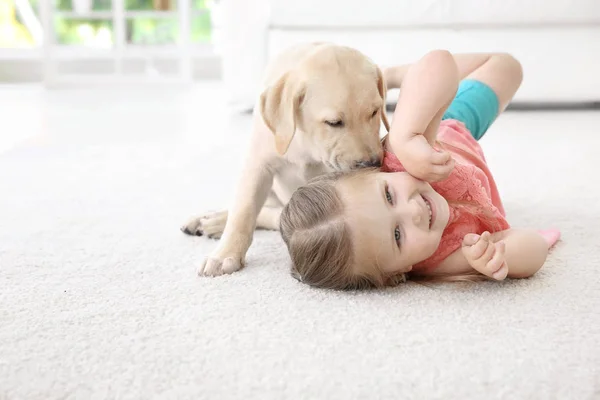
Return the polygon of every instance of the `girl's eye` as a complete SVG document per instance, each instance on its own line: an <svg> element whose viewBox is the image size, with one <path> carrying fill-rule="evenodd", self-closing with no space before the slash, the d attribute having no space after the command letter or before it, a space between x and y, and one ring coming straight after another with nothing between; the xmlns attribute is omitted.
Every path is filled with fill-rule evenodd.
<svg viewBox="0 0 600 400"><path fill-rule="evenodd" d="M373 112L371 118L372 118L376 116L379 110L377 109L374 111Z"/></svg>
<svg viewBox="0 0 600 400"><path fill-rule="evenodd" d="M390 205L393 205L393 202L392 197L388 189L387 183L385 186L385 195L386 199Z"/></svg>
<svg viewBox="0 0 600 400"><path fill-rule="evenodd" d="M397 243L399 244L401 237L400 231L399 227L396 227L394 231L394 237Z"/></svg>

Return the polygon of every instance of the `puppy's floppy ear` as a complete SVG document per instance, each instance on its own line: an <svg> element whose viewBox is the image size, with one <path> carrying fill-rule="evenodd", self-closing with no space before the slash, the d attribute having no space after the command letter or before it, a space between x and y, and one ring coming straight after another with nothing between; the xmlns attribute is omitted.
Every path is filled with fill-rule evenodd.
<svg viewBox="0 0 600 400"><path fill-rule="evenodd" d="M381 110L381 118L386 129L389 134L390 128L386 113L386 100L387 88L382 72L380 68L376 66L377 76L378 82L377 80L377 85L379 93L382 99L383 103Z"/></svg>
<svg viewBox="0 0 600 400"><path fill-rule="evenodd" d="M260 96L261 112L262 117L265 123L275 135L276 150L281 155L285 154L293 138L296 128L300 105L304 97L305 91L305 86L292 72L286 73L271 86L266 89Z"/></svg>

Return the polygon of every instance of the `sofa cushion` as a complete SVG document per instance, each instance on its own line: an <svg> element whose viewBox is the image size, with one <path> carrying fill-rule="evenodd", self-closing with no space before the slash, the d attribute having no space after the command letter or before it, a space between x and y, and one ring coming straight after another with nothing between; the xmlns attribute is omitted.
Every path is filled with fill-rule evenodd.
<svg viewBox="0 0 600 400"><path fill-rule="evenodd" d="M270 25L275 28L292 27L304 28L317 27L362 27L387 29L401 27L416 28L420 27L443 26L451 27L459 25L474 26L483 25L488 26L546 24L600 24L600 0L423 0L400 1L388 0L304 0L294 1L268 0L270 7Z"/></svg>

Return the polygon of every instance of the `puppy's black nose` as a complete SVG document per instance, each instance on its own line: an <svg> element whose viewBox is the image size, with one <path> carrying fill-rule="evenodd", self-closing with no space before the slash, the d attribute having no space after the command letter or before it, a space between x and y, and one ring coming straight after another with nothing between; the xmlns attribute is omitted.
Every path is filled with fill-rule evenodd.
<svg viewBox="0 0 600 400"><path fill-rule="evenodd" d="M381 160L377 157L376 157L369 160L366 160L360 161L355 164L356 168L367 168L371 167L371 168L375 167L377 168L381 167Z"/></svg>
<svg viewBox="0 0 600 400"><path fill-rule="evenodd" d="M381 167L381 157L377 156L371 158L371 164L373 167L377 167L377 168Z"/></svg>

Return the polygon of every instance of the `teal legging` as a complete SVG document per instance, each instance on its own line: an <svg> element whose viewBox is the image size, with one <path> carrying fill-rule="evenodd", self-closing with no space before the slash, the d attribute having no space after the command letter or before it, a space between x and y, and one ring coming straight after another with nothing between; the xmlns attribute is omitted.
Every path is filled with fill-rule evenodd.
<svg viewBox="0 0 600 400"><path fill-rule="evenodd" d="M488 85L476 80L463 80L460 84L455 97L445 113L442 119L455 119L464 123L466 127L477 141L483 136L489 127L497 117L499 109L499 102L496 94Z"/></svg>

